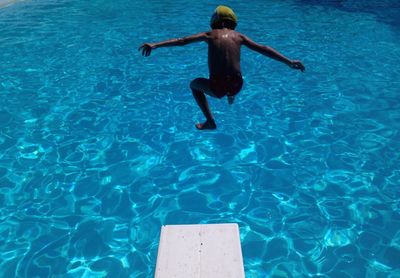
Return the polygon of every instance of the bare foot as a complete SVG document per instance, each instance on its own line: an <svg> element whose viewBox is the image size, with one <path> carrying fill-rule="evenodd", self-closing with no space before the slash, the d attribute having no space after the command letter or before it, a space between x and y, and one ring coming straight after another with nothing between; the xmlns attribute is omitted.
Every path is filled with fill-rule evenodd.
<svg viewBox="0 0 400 278"><path fill-rule="evenodd" d="M207 119L206 122L202 123L198 123L195 125L197 129L201 130L210 129L216 129L216 125L214 120L208 121Z"/></svg>

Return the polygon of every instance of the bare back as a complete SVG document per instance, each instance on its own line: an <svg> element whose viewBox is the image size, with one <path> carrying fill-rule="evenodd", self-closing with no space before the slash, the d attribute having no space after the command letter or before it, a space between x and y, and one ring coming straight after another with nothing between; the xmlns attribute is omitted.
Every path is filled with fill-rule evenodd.
<svg viewBox="0 0 400 278"><path fill-rule="evenodd" d="M240 65L240 48L242 41L241 34L233 30L228 29L224 28L225 29L214 29L207 34L208 52L208 64L210 75L224 76L225 75L234 75L241 72Z"/></svg>

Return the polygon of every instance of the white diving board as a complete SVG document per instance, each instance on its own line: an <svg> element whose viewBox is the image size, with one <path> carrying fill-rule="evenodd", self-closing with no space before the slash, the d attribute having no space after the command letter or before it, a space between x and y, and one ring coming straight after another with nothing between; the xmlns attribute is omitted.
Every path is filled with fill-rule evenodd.
<svg viewBox="0 0 400 278"><path fill-rule="evenodd" d="M238 225L236 224L200 224L198 225L170 225L162 226L156 266L155 278L245 278Z"/></svg>

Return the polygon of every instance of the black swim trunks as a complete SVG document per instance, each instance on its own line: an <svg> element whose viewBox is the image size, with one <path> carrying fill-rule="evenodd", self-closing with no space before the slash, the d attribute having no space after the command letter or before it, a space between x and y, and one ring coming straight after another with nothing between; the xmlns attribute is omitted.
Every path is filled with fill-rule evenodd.
<svg viewBox="0 0 400 278"><path fill-rule="evenodd" d="M239 73L232 75L210 75L210 88L215 95L219 98L221 98L227 95L228 96L233 96L235 95L241 90L243 83L242 75Z"/></svg>

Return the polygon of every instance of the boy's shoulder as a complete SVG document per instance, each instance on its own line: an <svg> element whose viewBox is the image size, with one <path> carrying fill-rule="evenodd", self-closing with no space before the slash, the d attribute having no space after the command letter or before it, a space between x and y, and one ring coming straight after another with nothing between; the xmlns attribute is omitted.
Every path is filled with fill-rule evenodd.
<svg viewBox="0 0 400 278"><path fill-rule="evenodd" d="M230 29L227 31L228 30L218 29L213 29L211 30L205 32L205 33L210 36L215 36L217 37L222 36L228 34L231 36L239 37L243 37L243 34L235 30Z"/></svg>

